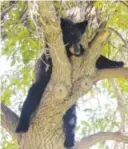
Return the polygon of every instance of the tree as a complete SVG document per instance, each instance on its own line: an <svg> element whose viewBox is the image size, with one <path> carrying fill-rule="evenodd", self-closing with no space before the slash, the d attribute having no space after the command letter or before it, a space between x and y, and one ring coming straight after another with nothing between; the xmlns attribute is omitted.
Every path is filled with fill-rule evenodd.
<svg viewBox="0 0 128 149"><path fill-rule="evenodd" d="M122 8L128 11L128 3L123 1L121 2L112 2L108 3L104 2L68 2L64 3L58 2L28 2L30 3L24 2L11 1L2 3L2 15L1 13L2 25L3 55L7 55L11 60L11 65L18 67L17 74L13 75L9 82L2 86L3 88L2 100L6 103L8 103L10 97L20 89L25 92L25 88L29 83L33 75L27 71L32 66L35 57L42 53L41 49L44 48L44 43L46 38L49 46L50 56L52 57L53 67L52 76L44 94L42 98L43 98L37 111L32 121L28 132L24 134L16 134L15 130L18 120L18 116L11 110L3 104L1 104L2 114L2 127L17 139L18 144L21 149L34 149L38 148L43 149L63 149L64 136L62 130L62 117L66 110L80 97L84 96L92 87L97 81L109 78L118 78L122 77L126 79L113 81L112 82L113 87L116 91L118 85L124 93L128 93L127 79L128 77L128 67L98 70L95 67L95 63L101 52L105 54L109 51L109 47L114 48L113 44L116 42L121 40L121 44L119 45L121 53L124 53L128 56L124 49L128 49L127 34L127 21L122 19L127 18L127 17ZM91 19L92 27L88 32L88 38L84 37L83 44L87 47L85 55L79 58L73 57L70 63L65 53L64 44L63 46L61 31L58 18L56 14L66 12L65 8L71 11L68 6L75 8L77 5L81 11L81 15L90 19L94 18L97 19L95 23ZM96 143L100 141L111 140L128 143L128 138L125 134L125 126L127 122L127 119L123 127L124 130L119 129L120 132L99 132L88 136L84 138L75 145L80 149L88 148ZM122 120L128 115L127 105L123 102L120 92L117 90L118 105L120 109L123 108L120 112ZM122 26L117 25L119 20L124 21ZM114 52L110 56L120 53L118 50L113 50ZM33 19L28 18L28 12L31 12ZM119 14L120 11L125 16L119 16L118 20L116 18ZM24 77L24 81L18 79L20 77ZM122 30L122 35L117 31L117 30ZM112 40L111 36L115 37L116 41ZM1 80L5 83L6 77ZM105 14L100 13L106 10ZM117 10L118 14L114 14ZM72 15L72 19L76 19ZM115 35L111 35L114 31ZM21 71L21 76L18 75ZM63 11L60 11L61 7ZM126 39L122 36L126 36Z"/></svg>

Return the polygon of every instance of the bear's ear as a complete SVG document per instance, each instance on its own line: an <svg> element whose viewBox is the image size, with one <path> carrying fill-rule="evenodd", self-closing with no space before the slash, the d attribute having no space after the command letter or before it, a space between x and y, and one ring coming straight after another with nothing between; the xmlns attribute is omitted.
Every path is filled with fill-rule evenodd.
<svg viewBox="0 0 128 149"><path fill-rule="evenodd" d="M86 28L88 24L88 21L86 20L82 22L80 22L75 24L82 34L84 33Z"/></svg>
<svg viewBox="0 0 128 149"><path fill-rule="evenodd" d="M59 24L64 24L65 22L64 18L60 18L60 22L62 23Z"/></svg>
<svg viewBox="0 0 128 149"><path fill-rule="evenodd" d="M69 21L69 20L66 19L61 17L60 20L61 27L66 26Z"/></svg>

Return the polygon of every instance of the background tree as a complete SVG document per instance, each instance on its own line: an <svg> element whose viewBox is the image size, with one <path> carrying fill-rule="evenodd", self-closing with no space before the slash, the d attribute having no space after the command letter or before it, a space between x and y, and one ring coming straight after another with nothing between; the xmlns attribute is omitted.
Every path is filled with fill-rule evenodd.
<svg viewBox="0 0 128 149"><path fill-rule="evenodd" d="M84 96L84 100L80 100L78 101L84 103L85 107L77 106L81 109L83 108L85 119L79 122L77 129L78 131L78 137L84 137L83 139L78 141L76 145L79 149L88 148L97 143L99 143L94 147L107 149L110 148L120 148L124 149L127 148L128 139L127 135L128 111L128 68L109 69L99 70L95 69L95 62L101 53L109 58L117 60L122 59L127 67L128 51L128 3L124 1L104 2L62 2L34 2L11 1L7 2L1 2L1 29L2 59L8 59L10 66L10 70L6 71L1 77L1 98L3 103L1 105L2 112L1 116L2 120L2 135L2 144L3 148L18 148L19 145L21 149L43 149L64 149L63 145L64 139L62 129L62 117L66 110L80 97ZM48 41L50 54L53 62L53 71L51 79L44 94L43 99L30 126L29 131L25 134L16 134L15 129L18 121L18 117L15 113L19 114L20 109L23 102L23 98L26 94L28 88L34 79L33 71L35 63L42 53L45 53L45 42L44 38ZM75 21L80 21L84 19L89 19L89 28L84 38L83 36L83 43L86 48L86 52L84 56L77 58L73 57L70 64L65 53L58 17L56 16L67 16ZM102 99L104 104L97 98L106 98L102 96L103 92L106 95L110 103L114 100L114 104L112 107L103 99ZM9 131L9 134L17 140L17 144L5 133ZM111 144L104 140L115 140ZM102 79L104 81L97 82ZM90 104L89 108L86 106ZM118 141L123 143L117 143ZM78 118L80 117L78 113Z"/></svg>

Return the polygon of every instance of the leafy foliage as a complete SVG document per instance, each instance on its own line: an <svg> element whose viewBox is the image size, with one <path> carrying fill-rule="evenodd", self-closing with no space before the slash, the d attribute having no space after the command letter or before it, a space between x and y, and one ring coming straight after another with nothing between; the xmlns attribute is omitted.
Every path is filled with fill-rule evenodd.
<svg viewBox="0 0 128 149"><path fill-rule="evenodd" d="M6 133L3 129L1 132L2 134L1 145L2 149L18 149L18 147L15 140L14 139L9 137L7 133L7 131Z"/></svg>

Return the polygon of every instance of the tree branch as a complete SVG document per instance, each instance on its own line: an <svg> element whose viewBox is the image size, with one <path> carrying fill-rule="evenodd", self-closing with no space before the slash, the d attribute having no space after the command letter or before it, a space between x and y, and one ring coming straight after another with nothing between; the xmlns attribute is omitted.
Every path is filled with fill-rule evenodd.
<svg viewBox="0 0 128 149"><path fill-rule="evenodd" d="M103 30L99 30L99 31L96 35L91 41L89 44L89 48L88 51L89 51L86 57L87 59L88 57L88 62L86 63L85 61L84 66L85 64L89 66L86 68L85 69L86 72L88 70L90 74L90 69L88 68L95 68L95 65L96 61L100 54L102 49L103 49L104 45L105 44L107 40L110 35L110 32L107 30L105 29L101 29ZM95 69L92 70L95 71Z"/></svg>
<svg viewBox="0 0 128 149"><path fill-rule="evenodd" d="M94 134L88 137L86 137L81 140L80 139L80 143L79 141L76 146L77 146L78 149L83 149L87 148L86 149L95 144L101 141L110 140L114 140L120 142L128 143L128 136L126 136L118 132L113 133L115 132L100 132L95 134Z"/></svg>
<svg viewBox="0 0 128 149"><path fill-rule="evenodd" d="M123 4L128 8L128 3L127 3L124 1L118 1Z"/></svg>
<svg viewBox="0 0 128 149"><path fill-rule="evenodd" d="M117 78L121 77L128 78L128 68L109 68L111 69L106 69L98 70L97 75L97 80L101 80L107 78Z"/></svg>
<svg viewBox="0 0 128 149"><path fill-rule="evenodd" d="M16 127L18 122L18 116L11 110L2 103L1 104L1 112L2 110L1 119L1 123L2 127L6 129L6 130L11 136L16 138L18 142L20 139L20 135L17 135L15 132Z"/></svg>
<svg viewBox="0 0 128 149"><path fill-rule="evenodd" d="M73 57L72 59L73 75L73 82L74 82L80 78L90 75L92 76L93 75L94 77L96 70L95 65L96 61L100 54L102 49L103 49L105 43L110 35L110 32L106 30L100 30L92 40L89 44L89 47L87 51L85 51L85 55L81 57Z"/></svg>
<svg viewBox="0 0 128 149"><path fill-rule="evenodd" d="M72 90L72 94L73 93L69 102L69 105L71 105L71 102L74 101L80 97L85 95L85 93L86 93L91 89L92 85L98 81L99 80L105 79L108 78L118 78L123 77L127 79L128 77L128 68L108 68L110 69L106 69L98 70L92 74L91 75L87 75L86 72L84 76L75 81L74 82Z"/></svg>
<svg viewBox="0 0 128 149"><path fill-rule="evenodd" d="M109 29L118 35L121 39L124 44L128 44L127 43L122 36L118 31L111 27L109 27Z"/></svg>
<svg viewBox="0 0 128 149"><path fill-rule="evenodd" d="M79 58L75 58L75 56L72 60L73 68L73 83L72 92L73 94L71 98L73 99L69 101L74 101L86 93L92 86L96 81L96 75L97 71L95 67L95 64L97 59L100 54L101 50L103 49L104 45L110 34L110 32L106 30L102 30L97 33L97 34L90 43L88 52L86 52L84 56Z"/></svg>
<svg viewBox="0 0 128 149"><path fill-rule="evenodd" d="M9 6L7 8L6 7L2 13L1 11L1 20L3 20L5 15L9 12L7 11L11 11L9 10L11 9L15 6L17 2L16 1L12 3L9 3Z"/></svg>
<svg viewBox="0 0 128 149"><path fill-rule="evenodd" d="M123 98L124 98L121 93L118 85L113 78L112 80L111 78L110 83L112 84L115 94L117 98L117 110L120 114L120 117L121 121L120 119L119 131L121 132L125 132L125 124L126 120L125 122L126 118L126 112L127 114L126 110L126 106L124 105Z"/></svg>
<svg viewBox="0 0 128 149"><path fill-rule="evenodd" d="M68 59L66 55L65 49L62 38L61 30L60 25L60 20L58 23L58 20L56 16L56 12L54 7L53 2L43 1L45 2L38 1L40 15L42 26L42 28L45 34L45 36L48 42L48 45L50 49L50 56L51 54L54 69L53 72L54 77L53 77L56 81L60 82L60 79L63 82L65 82L65 79L67 82L71 82L71 76L70 78L71 72L71 67Z"/></svg>

